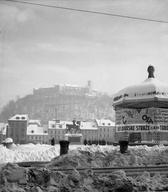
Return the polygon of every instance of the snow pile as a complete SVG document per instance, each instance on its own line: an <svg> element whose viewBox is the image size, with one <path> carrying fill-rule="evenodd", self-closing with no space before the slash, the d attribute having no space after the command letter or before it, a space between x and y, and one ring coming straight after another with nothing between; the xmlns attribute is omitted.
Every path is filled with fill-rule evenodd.
<svg viewBox="0 0 168 192"><path fill-rule="evenodd" d="M81 192L85 191L89 192L96 191L94 192L107 191L116 191L133 192L133 185L130 180L126 176L123 171L117 171L108 176L102 175L95 175L89 170L83 173L79 173L77 170L73 170L71 173L67 174L60 172L54 171L47 169L32 169L22 168L12 164L7 164L0 173L0 191L11 192L11 191L20 192L24 192L28 191L32 192L36 191L41 192L50 192L59 191L57 192L66 191L76 191Z"/></svg>
<svg viewBox="0 0 168 192"><path fill-rule="evenodd" d="M152 176L147 172L145 172L141 175L135 178L127 177L124 171L120 170L121 171L115 171L107 175L103 174L99 175L94 173L89 169L84 172L79 172L75 169L69 173L65 173L45 168L24 168L20 167L15 164L8 164L4 167L3 167L0 173L0 192L28 192L26 191L35 192L67 192L84 192L82 191L91 192L100 192L104 191L104 192L108 191L119 192L147 191L151 192L156 191L168 191L168 179L166 176L162 176L158 174Z"/></svg>
<svg viewBox="0 0 168 192"><path fill-rule="evenodd" d="M42 145L37 144L37 145L32 144L29 144L25 145L17 145L19 146L14 145L9 149L1 145L0 146L0 162L3 163L11 162L12 163L16 162L33 161L49 161L53 158L59 155L59 148L58 146Z"/></svg>
<svg viewBox="0 0 168 192"><path fill-rule="evenodd" d="M101 167L124 166L128 166L166 164L168 161L168 147L162 146L156 146L152 147L142 146L129 147L128 153L122 155L119 151L119 147L109 146L78 146L70 145L70 149L68 154L59 157L59 146L39 145L30 144L24 145L13 146L10 150L0 145L0 162L33 161L45 161L52 160L43 167L29 168L20 167L16 164L9 163L3 166L2 167L0 173L0 192L24 192L28 191L32 192L36 191L40 192L65 191L73 191L84 192L82 191L93 192L112 191L117 192L122 191L126 192L141 191L168 191L168 177L163 175L157 174L151 176L148 172L144 172L143 174L133 178L127 177L124 171L115 171L108 175L103 174L99 175L93 173L90 167ZM54 168L73 168L73 171L69 173L61 172ZM78 172L76 168L84 167L87 168L85 172Z"/></svg>
<svg viewBox="0 0 168 192"><path fill-rule="evenodd" d="M63 156L59 156L52 159L50 164L49 165L51 168L52 166L56 167L69 168L67 167L76 168L85 167L83 168L92 167L109 167L130 166L147 166L151 165L168 164L168 147L162 146L146 147L148 146L140 146L130 147L127 153L125 154L121 154L119 150L119 147L103 146L91 146L93 147L87 146L83 146L70 151L69 154Z"/></svg>
<svg viewBox="0 0 168 192"><path fill-rule="evenodd" d="M9 149L1 145L0 146L0 160L1 164L10 162L10 163L30 161L51 161L50 166L57 166L84 167L102 167L125 166L139 166L143 165L147 166L149 165L168 164L168 147L164 146L156 146L152 147L144 146L131 146L126 154L121 154L119 150L119 146L116 147L112 146L100 146L92 145L94 146L74 145L69 145L69 151L68 155L59 156L60 152L60 146L58 145L53 146L49 145L33 144L27 144L25 145L14 145Z"/></svg>
<svg viewBox="0 0 168 192"><path fill-rule="evenodd" d="M168 191L168 180L167 176L163 176L159 174L158 173L153 176L152 175L151 177L149 172L144 172L143 174L139 176L134 179L132 179L134 186L136 186L137 191Z"/></svg>

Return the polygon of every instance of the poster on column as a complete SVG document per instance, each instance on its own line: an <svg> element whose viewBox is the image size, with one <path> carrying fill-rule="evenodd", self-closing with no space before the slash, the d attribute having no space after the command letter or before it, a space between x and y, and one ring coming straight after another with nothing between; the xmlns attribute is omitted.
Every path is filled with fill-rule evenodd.
<svg viewBox="0 0 168 192"><path fill-rule="evenodd" d="M168 124L149 124L151 125L147 124L132 124L130 125L117 125L116 128L116 132L168 132Z"/></svg>
<svg viewBox="0 0 168 192"><path fill-rule="evenodd" d="M157 123L163 124L168 123L168 109L160 108L156 108L155 111L154 117L154 121Z"/></svg>
<svg viewBox="0 0 168 192"><path fill-rule="evenodd" d="M116 127L116 131L119 132L153 132L160 131L160 125L153 125L155 124L150 125L144 124L138 124L140 125L136 124L132 125L134 124L130 125L117 125ZM166 129L163 131L167 132L168 130L168 129L166 131ZM168 128L167 126L162 128Z"/></svg>
<svg viewBox="0 0 168 192"><path fill-rule="evenodd" d="M168 123L168 109L158 108L147 108L143 109L122 109L116 110L116 125L120 125L135 124L157 124L155 123L163 124Z"/></svg>

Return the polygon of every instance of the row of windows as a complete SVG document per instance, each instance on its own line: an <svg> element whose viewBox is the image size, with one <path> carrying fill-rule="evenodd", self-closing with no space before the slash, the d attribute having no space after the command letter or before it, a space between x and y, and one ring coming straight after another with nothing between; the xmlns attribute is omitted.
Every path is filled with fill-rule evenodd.
<svg viewBox="0 0 168 192"><path fill-rule="evenodd" d="M56 128L56 125L54 124L51 125L52 128ZM62 128L63 128L63 126L61 124L57 127Z"/></svg>
<svg viewBox="0 0 168 192"><path fill-rule="evenodd" d="M114 133L108 130L106 131L99 131L101 132L93 131L82 131L81 133L84 135L92 135L103 134L103 133L107 135L107 134ZM61 131L57 130L51 131L50 129L49 134L50 135L59 135L64 134L66 133L65 129L64 131L59 130Z"/></svg>
<svg viewBox="0 0 168 192"><path fill-rule="evenodd" d="M41 136L28 136L28 139L33 140L43 140L45 138Z"/></svg>
<svg viewBox="0 0 168 192"><path fill-rule="evenodd" d="M105 135L83 135L83 139L93 140L98 139L110 139L110 137ZM41 136L28 136L28 140L41 141L45 140L47 138L45 138ZM64 135L57 135L53 137L56 139L54 140L60 140L64 138ZM50 139L54 138L52 137L54 136L50 136Z"/></svg>
<svg viewBox="0 0 168 192"><path fill-rule="evenodd" d="M31 130L31 133L34 133L34 130ZM44 133L48 133L47 132L45 129Z"/></svg>
<svg viewBox="0 0 168 192"><path fill-rule="evenodd" d="M52 135L57 134L65 134L66 131L65 130L61 131L63 130L58 131L60 130L52 130L54 131L49 130L49 134L54 134Z"/></svg>
<svg viewBox="0 0 168 192"><path fill-rule="evenodd" d="M17 121L18 120L22 119L20 120L25 120L27 118L23 116L22 117L18 116L16 116Z"/></svg>
<svg viewBox="0 0 168 192"><path fill-rule="evenodd" d="M52 128L56 128L56 125L54 124L51 125ZM59 124L61 125L58 125L59 128L63 128L63 125ZM108 123L108 126L111 126L111 123ZM92 127L96 127L96 125L92 125ZM102 123L103 126L105 126L105 123ZM82 124L81 127L83 127Z"/></svg>
<svg viewBox="0 0 168 192"><path fill-rule="evenodd" d="M102 128L98 130L102 131L106 132L104 131L109 131L113 129L110 128Z"/></svg>
<svg viewBox="0 0 168 192"><path fill-rule="evenodd" d="M109 126L111 126L111 123L106 124ZM103 126L105 126L105 123L102 123Z"/></svg>
<svg viewBox="0 0 168 192"><path fill-rule="evenodd" d="M62 136L54 136L55 141L56 140L60 140L65 138L64 137L63 134ZM53 137L52 135L50 138L50 141Z"/></svg>

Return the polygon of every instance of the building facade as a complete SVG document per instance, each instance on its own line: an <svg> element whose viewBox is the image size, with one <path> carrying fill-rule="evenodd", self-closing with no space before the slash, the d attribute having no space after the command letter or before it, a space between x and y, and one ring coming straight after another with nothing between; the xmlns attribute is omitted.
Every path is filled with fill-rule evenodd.
<svg viewBox="0 0 168 192"><path fill-rule="evenodd" d="M49 121L48 124L48 138L50 143L53 138L56 144L60 142L58 141L65 139L65 135L67 131L66 129L66 125L69 124L73 124L73 122L69 121L51 120L53 121Z"/></svg>
<svg viewBox="0 0 168 192"><path fill-rule="evenodd" d="M71 121L65 121L55 120L49 121L48 130L49 137L49 141L51 141L53 138L55 141L55 143L59 143L60 140L66 139L67 134L73 134L74 138L76 133L76 135L80 136L81 134L81 138L80 142L81 144L85 143L92 144L98 144L102 142L103 141L106 143L111 143L111 144L115 142L115 123L110 120L102 119L102 120L82 121L77 122L79 126L79 128L77 131L74 129L73 128L73 122ZM69 129L70 125L72 128L72 130Z"/></svg>
<svg viewBox="0 0 168 192"><path fill-rule="evenodd" d="M115 123L110 120L106 119L102 119L98 120L97 118L96 123L97 121L98 131L98 140L101 141L105 141L105 142L110 144L115 142Z"/></svg>
<svg viewBox="0 0 168 192"><path fill-rule="evenodd" d="M28 143L32 143L51 144L54 140L54 144L58 144L62 140L69 140L73 144L102 144L103 141L106 144L115 142L115 129L114 122L106 119L85 121L69 121L53 120L48 122L48 125L41 125L40 120L32 120L28 118L28 115L17 114L8 120L8 126L6 134L6 137L9 137L13 139L14 143L19 144ZM3 138L4 140L4 135Z"/></svg>
<svg viewBox="0 0 168 192"><path fill-rule="evenodd" d="M33 143L38 144L36 143L47 144L49 143L48 138L48 127L46 126L42 126L40 122L40 120L31 120L29 119L27 114L17 114L9 119L8 121L8 125L5 137L7 137L12 138L14 143L18 144Z"/></svg>
<svg viewBox="0 0 168 192"><path fill-rule="evenodd" d="M38 143L43 144L47 144L49 143L48 138L48 127L44 126L41 126L40 120L29 120L27 128L26 141L28 143L33 143L37 144Z"/></svg>
<svg viewBox="0 0 168 192"><path fill-rule="evenodd" d="M28 120L28 115L22 114L24 115L18 114L14 116L8 120L7 137L9 137L13 139L14 143L18 144L17 143L21 144L26 143L27 130Z"/></svg>

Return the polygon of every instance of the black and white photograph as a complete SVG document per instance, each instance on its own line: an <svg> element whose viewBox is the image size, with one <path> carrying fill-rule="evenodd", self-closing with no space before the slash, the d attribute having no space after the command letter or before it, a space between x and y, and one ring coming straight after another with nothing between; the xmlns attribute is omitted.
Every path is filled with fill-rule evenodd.
<svg viewBox="0 0 168 192"><path fill-rule="evenodd" d="M168 192L168 0L0 0L0 192L161 192Z"/></svg>

